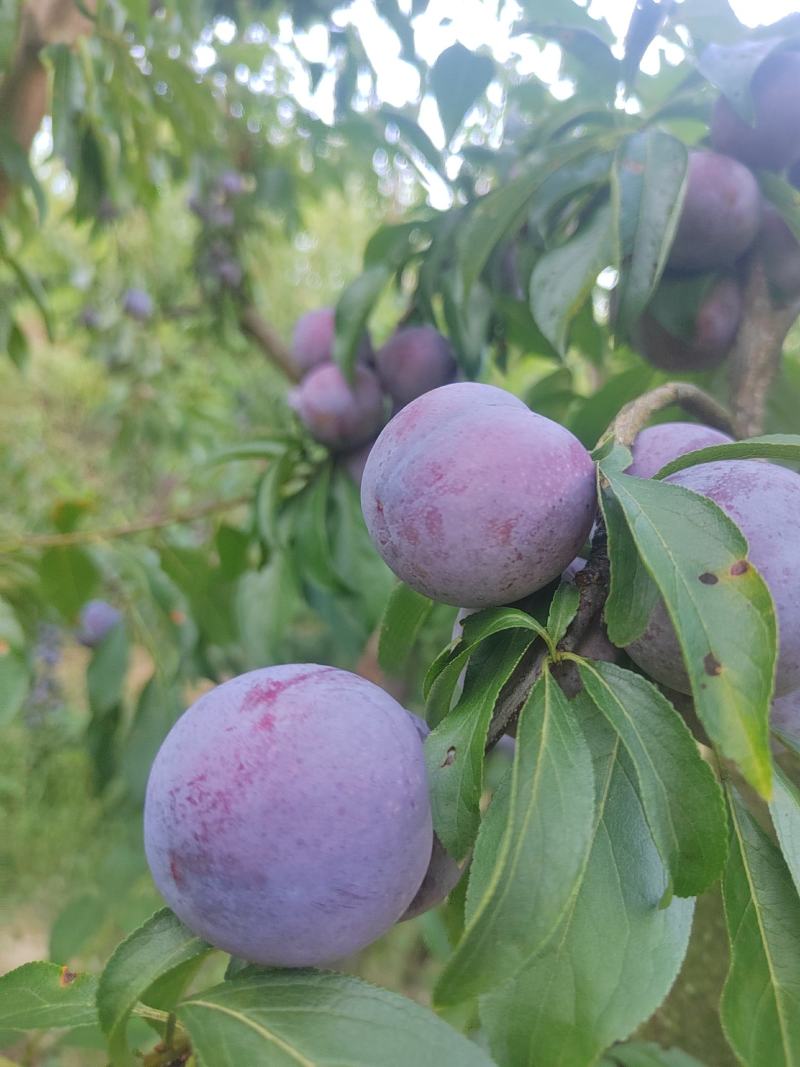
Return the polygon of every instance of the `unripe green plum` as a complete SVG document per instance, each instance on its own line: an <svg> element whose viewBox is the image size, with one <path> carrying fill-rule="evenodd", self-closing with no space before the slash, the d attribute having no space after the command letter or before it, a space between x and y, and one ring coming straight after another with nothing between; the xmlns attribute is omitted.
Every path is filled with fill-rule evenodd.
<svg viewBox="0 0 800 1067"><path fill-rule="evenodd" d="M633 462L626 470L627 474L643 478L651 478L668 463L690 452L717 445L732 443L733 438L719 430L700 424L684 422L667 422L644 428L637 436L632 447Z"/></svg>
<svg viewBox="0 0 800 1067"><path fill-rule="evenodd" d="M712 369L722 363L730 351L738 332L742 313L742 298L739 286L733 278L723 277L715 282L699 305L690 336L686 338L673 335L648 309L634 327L632 339L637 349L647 361L657 368L670 372L696 372Z"/></svg>
<svg viewBox="0 0 800 1067"><path fill-rule="evenodd" d="M349 451L371 439L384 422L384 401L377 378L371 371L361 365L355 368L353 384L348 383L338 366L332 363L326 363L313 369L289 395L289 404L315 439L335 451Z"/></svg>
<svg viewBox="0 0 800 1067"><path fill-rule="evenodd" d="M379 436L367 461L362 484L362 506L368 530L380 554L396 575L419 592L441 602L475 608L508 604L539 589L557 576L576 554L590 530L596 511L595 468L585 448L567 429L530 411L516 396L491 386L466 382L447 385L420 396L397 414Z"/></svg>
<svg viewBox="0 0 800 1067"><path fill-rule="evenodd" d="M432 823L422 742L410 714L379 687L349 672L310 663L263 668L230 680L202 696L174 725L155 758L148 782L144 814L145 850L155 883L173 911L196 934L222 950L251 961L272 966L316 966L356 952L388 930L405 913L423 882L432 852Z"/></svg>
<svg viewBox="0 0 800 1067"><path fill-rule="evenodd" d="M800 244L780 214L772 206L766 206L764 210L758 244L768 281L776 293L784 299L791 299L800 294Z"/></svg>
<svg viewBox="0 0 800 1067"><path fill-rule="evenodd" d="M668 483L681 486L711 499L738 525L749 545L748 559L758 570L768 587L775 605L779 636L779 652L774 691L779 697L800 687L800 556L794 531L800 530L800 475L783 467L755 460L732 460L702 464L676 473L665 479ZM690 693L690 684L676 636L663 603L659 603L654 610L644 634L627 648L629 655L650 676L667 687L685 693Z"/></svg>
<svg viewBox="0 0 800 1067"><path fill-rule="evenodd" d="M668 263L671 268L685 270L711 270L730 268L752 244L758 232L761 209L760 191L753 174L737 160L715 152L697 150L689 152L686 192Z"/></svg>
<svg viewBox="0 0 800 1067"><path fill-rule="evenodd" d="M782 170L800 157L800 52L779 52L771 55L759 66L751 82L754 116L752 125L743 119L723 95L716 103L711 122L711 138L715 149L737 158L754 169Z"/></svg>
<svg viewBox="0 0 800 1067"><path fill-rule="evenodd" d="M453 350L448 340L433 327L428 325L405 327L396 332L376 353L375 360L378 375L382 385L397 406L403 406L422 394L452 381L458 370Z"/></svg>
<svg viewBox="0 0 800 1067"><path fill-rule="evenodd" d="M291 362L297 376L301 378L316 367L332 360L335 335L335 309L331 307L322 307L304 314L296 322L290 348ZM363 363L370 363L374 357L368 334L365 333L359 346L357 360Z"/></svg>

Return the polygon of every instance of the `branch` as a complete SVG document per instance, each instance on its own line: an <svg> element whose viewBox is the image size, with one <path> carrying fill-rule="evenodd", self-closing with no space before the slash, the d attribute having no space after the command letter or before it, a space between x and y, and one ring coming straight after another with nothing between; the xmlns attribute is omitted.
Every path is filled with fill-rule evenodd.
<svg viewBox="0 0 800 1067"><path fill-rule="evenodd" d="M728 411L712 397L694 385L681 382L670 382L651 390L625 405L615 418L601 440L612 436L622 445L630 447L638 434L655 413L673 404L678 404L690 413L702 419L705 423L730 434L734 434L734 425Z"/></svg>
<svg viewBox="0 0 800 1067"><path fill-rule="evenodd" d="M79 531L55 534L33 534L0 542L0 554L7 554L27 548L41 548L58 547L103 542L151 530L190 522L211 514L232 509L252 501L252 494L247 494L221 501L214 501L192 507L158 519L142 519L126 524L93 531Z"/></svg>
<svg viewBox="0 0 800 1067"><path fill-rule="evenodd" d="M243 308L240 314L240 325L244 333L251 337L261 348L270 361L293 382L299 381L299 377L293 365L289 350L272 325L263 318L254 306L250 305Z"/></svg>
<svg viewBox="0 0 800 1067"><path fill-rule="evenodd" d="M773 303L761 259L754 255L750 260L744 294L742 320L729 360L731 405L737 436L744 438L758 435L762 432L767 398L779 368L783 343L790 328L800 312L800 300L779 307Z"/></svg>

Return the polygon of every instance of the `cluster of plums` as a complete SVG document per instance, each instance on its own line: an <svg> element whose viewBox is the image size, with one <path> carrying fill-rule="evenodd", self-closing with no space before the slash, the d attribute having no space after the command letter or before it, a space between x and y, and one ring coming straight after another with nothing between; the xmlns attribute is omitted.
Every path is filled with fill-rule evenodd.
<svg viewBox="0 0 800 1067"><path fill-rule="evenodd" d="M661 291L635 326L631 338L642 355L656 367L673 372L703 371L716 367L726 358L736 338L742 314L741 270L743 258L755 247L761 258L774 299L780 302L800 296L800 244L775 208L763 200L753 170L785 172L788 179L800 188L800 52L784 51L773 53L760 65L752 81L753 125L746 123L723 95L715 104L710 131L711 149L699 148L690 151L685 196ZM686 311L687 279L695 280L693 314Z"/></svg>
<svg viewBox="0 0 800 1067"><path fill-rule="evenodd" d="M427 324L401 327L376 353L366 332L360 341L353 380L349 382L333 360L335 329L335 310L324 306L304 315L296 322L290 351L293 371L300 384L290 393L289 402L311 435L341 457L346 468L358 484L371 446L391 411L396 411L422 394L452 381L457 374L457 363L450 342L433 327Z"/></svg>
<svg viewBox="0 0 800 1067"><path fill-rule="evenodd" d="M446 896L462 872L433 835L423 748L427 727L376 685L346 671L311 663L261 669L230 680L201 697L172 728L153 765L145 805L145 844L153 876L166 901L191 929L225 951L268 965L299 966L330 963L365 946L398 921L433 906ZM402 407L379 435L368 456L362 483L362 505L368 530L380 554L399 577L424 595L461 608L457 624L473 611L519 601L560 577L570 581L585 563L580 554L596 517L596 472L587 450L567 429L531 411L515 395L488 385L463 382L432 389ZM795 694L800 686L800 584L796 580L796 547L784 531L800 528L800 476L774 464L744 460L704 464L673 475L668 481L711 498L739 524L775 600L781 638L776 693ZM647 478L682 453L731 440L712 428L688 423L667 423L643 430L634 444L630 475ZM646 633L626 651L653 679L684 693L689 687L676 638L662 607L656 608ZM599 622L580 650L593 658L612 659L619 655ZM799 714L790 696L774 712L780 725L796 723Z"/></svg>

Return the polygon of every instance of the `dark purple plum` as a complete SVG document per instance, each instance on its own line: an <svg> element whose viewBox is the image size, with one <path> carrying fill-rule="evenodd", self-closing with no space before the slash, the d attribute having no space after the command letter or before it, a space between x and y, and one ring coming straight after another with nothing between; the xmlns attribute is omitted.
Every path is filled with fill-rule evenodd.
<svg viewBox="0 0 800 1067"><path fill-rule="evenodd" d="M738 332L742 313L742 298L740 289L735 279L724 277L714 283L700 304L695 318L691 335L687 338L675 336L662 325L651 311L646 311L634 327L632 339L637 349L647 361L657 368L671 372L694 372L712 369L722 363L730 351Z"/></svg>
<svg viewBox="0 0 800 1067"><path fill-rule="evenodd" d="M666 481L710 498L739 526L749 545L748 558L758 570L768 586L776 607L779 635L779 653L775 684L776 695L781 696L800 687L800 561L795 533L800 527L800 475L783 467L755 460L730 460L699 465L671 475ZM663 603L656 606L645 633L627 648L629 655L650 676L667 687L685 693L690 692L689 681L675 634Z"/></svg>
<svg viewBox="0 0 800 1067"><path fill-rule="evenodd" d="M686 192L678 225L669 257L669 266L674 269L691 270L712 270L732 267L740 256L752 245L758 231L761 209L761 198L758 185L752 173L737 160L715 152L695 150L689 153Z"/></svg>
<svg viewBox="0 0 800 1067"><path fill-rule="evenodd" d="M627 474L643 478L651 478L668 463L690 452L717 445L731 443L733 438L719 430L700 424L684 422L668 422L644 428L637 436L632 447L633 462L627 469Z"/></svg>
<svg viewBox="0 0 800 1067"><path fill-rule="evenodd" d="M300 378L316 367L332 360L335 334L335 309L331 307L322 307L304 314L296 321L291 344L291 356L293 367ZM374 357L369 337L366 333L359 346L357 360L363 363L370 363Z"/></svg>
<svg viewBox="0 0 800 1067"><path fill-rule="evenodd" d="M338 366L332 363L316 366L290 394L289 402L313 437L335 451L349 451L372 439L384 421L384 402L378 381L373 372L360 365L356 367L353 385L348 383Z"/></svg>
<svg viewBox="0 0 800 1067"><path fill-rule="evenodd" d="M98 646L114 627L121 623L122 616L119 610L103 599L94 599L87 602L80 611L77 637L80 643L90 648Z"/></svg>
<svg viewBox="0 0 800 1067"><path fill-rule="evenodd" d="M711 138L715 149L740 160L754 169L782 170L800 157L800 52L779 52L771 55L759 66L751 82L754 111L754 123L750 124L742 118L724 96L720 97L715 106L711 123Z"/></svg>
<svg viewBox="0 0 800 1067"><path fill-rule="evenodd" d="M362 481L362 506L368 530L380 554L395 573L415 590L441 602L475 608L508 604L539 589L560 574L584 542L594 519L596 504L594 464L583 446L571 433L553 421L531 412L521 400L504 390L477 383L453 383L424 394L397 413L373 445Z"/></svg>
<svg viewBox="0 0 800 1067"><path fill-rule="evenodd" d="M216 183L219 190L222 194L228 198L236 198L244 194L246 190L246 181L243 175L238 171L233 169L229 169L222 172L219 176Z"/></svg>
<svg viewBox="0 0 800 1067"><path fill-rule="evenodd" d="M406 327L397 331L376 353L375 360L378 375L384 388L399 408L424 393L453 381L458 371L454 353L449 341L433 327L428 325Z"/></svg>
<svg viewBox="0 0 800 1067"><path fill-rule="evenodd" d="M222 684L196 701L172 728L154 761L147 788L144 818L146 854L156 885L171 908L193 932L226 952L265 965L296 967L322 965L357 951L384 934L406 911L423 881L432 851L432 826L422 741L408 712L375 684L343 670L308 663L259 669Z"/></svg>
<svg viewBox="0 0 800 1067"><path fill-rule="evenodd" d="M768 204L764 209L758 244L768 281L780 298L791 299L800 294L800 244L778 211Z"/></svg>
<svg viewBox="0 0 800 1067"><path fill-rule="evenodd" d="M152 317L154 309L152 298L146 291L138 288L131 288L126 291L123 298L123 310L125 314L137 321L143 322L148 320Z"/></svg>

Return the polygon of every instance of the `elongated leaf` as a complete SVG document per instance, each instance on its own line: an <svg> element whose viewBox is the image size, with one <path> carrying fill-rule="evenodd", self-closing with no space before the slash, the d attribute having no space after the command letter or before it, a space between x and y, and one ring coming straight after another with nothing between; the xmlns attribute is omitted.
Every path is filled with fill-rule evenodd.
<svg viewBox="0 0 800 1067"><path fill-rule="evenodd" d="M444 182L448 181L441 153L432 142L429 137L413 118L391 107L384 105L378 113L388 122L393 123L398 129L401 139L407 142L440 177ZM422 171L424 178L428 176Z"/></svg>
<svg viewBox="0 0 800 1067"><path fill-rule="evenodd" d="M336 305L336 334L333 352L334 361L338 364L347 378L351 379L354 370L358 348L375 304L389 280L392 272L384 263L368 268L344 288Z"/></svg>
<svg viewBox="0 0 800 1067"><path fill-rule="evenodd" d="M45 600L56 607L68 621L72 622L82 606L91 596L99 581L99 573L90 555L80 547L75 546L52 547L43 552L39 567L43 594Z"/></svg>
<svg viewBox="0 0 800 1067"><path fill-rule="evenodd" d="M540 231L543 235L548 233L551 213L558 219L557 209L563 206L578 193L608 182L613 156L611 152L599 151L594 137L588 145L583 138L576 143L568 142L560 148L559 155L563 155L567 148L573 149L566 159L555 157L559 167L547 175L536 190L528 216L529 225ZM548 148L547 154L549 159L552 149Z"/></svg>
<svg viewBox="0 0 800 1067"><path fill-rule="evenodd" d="M579 723L593 754L596 813L589 852L562 923L543 951L513 980L481 999L481 1018L497 1062L522 1067L589 1067L608 1046L621 1039L652 1014L668 992L680 968L688 944L693 908L692 901L675 898L667 908L659 908L667 882L633 783L633 771L619 740L583 693L568 703L571 718ZM538 858L543 873L550 859L544 852Z"/></svg>
<svg viewBox="0 0 800 1067"><path fill-rule="evenodd" d="M796 888L800 894L800 790L786 775L780 767L776 767L775 788L770 810L782 853L794 881Z"/></svg>
<svg viewBox="0 0 800 1067"><path fill-rule="evenodd" d="M609 1055L607 1062L622 1067L704 1067L698 1060L679 1049L674 1048L664 1049L655 1044L647 1042L632 1042L615 1047Z"/></svg>
<svg viewBox="0 0 800 1067"><path fill-rule="evenodd" d="M493 1067L489 1056L425 1008L395 994L342 974L278 970L243 974L209 990L193 995L178 1007L178 1017L187 1028L202 1064L224 1067L311 1067L325 1063L364 1067L464 1067Z"/></svg>
<svg viewBox="0 0 800 1067"><path fill-rule="evenodd" d="M752 122L754 114L751 86L752 78L763 61L783 43L779 36L744 41L728 46L714 43L707 46L698 60L698 66L702 74L726 96L736 111L748 122Z"/></svg>
<svg viewBox="0 0 800 1067"><path fill-rule="evenodd" d="M124 624L118 623L108 633L94 651L87 669L87 688L90 707L94 716L103 716L118 704L121 696L128 662L129 646L126 630Z"/></svg>
<svg viewBox="0 0 800 1067"><path fill-rule="evenodd" d="M467 921L463 937L437 984L435 995L440 1004L453 1004L488 990L518 972L552 935L567 907L586 858L594 815L594 791L589 750L573 719L567 699L547 670L537 683L520 715L509 794L507 824L491 872L478 898L470 891L467 903ZM482 843L477 842L475 864L487 866L478 853Z"/></svg>
<svg viewBox="0 0 800 1067"><path fill-rule="evenodd" d="M620 278L616 328L624 335L643 311L661 278L671 246L682 207L688 157L686 147L675 138L652 127L626 140L618 152L612 174L612 186L621 258L625 263Z"/></svg>
<svg viewBox="0 0 800 1067"><path fill-rule="evenodd" d="M402 583L398 583L392 591L381 622L378 654L380 666L389 673L396 673L402 669L421 630L433 607L433 602Z"/></svg>
<svg viewBox="0 0 800 1067"><path fill-rule="evenodd" d="M716 881L720 874L727 854L727 829L723 794L709 766L701 757L691 733L667 699L644 677L610 663L584 662L577 667L587 693L621 739L635 769L642 806L655 843L670 878L666 893L681 896L697 896Z"/></svg>
<svg viewBox="0 0 800 1067"><path fill-rule="evenodd" d="M608 552L611 568L609 594L603 609L603 613L609 638L616 645L623 647L640 637L645 630L651 614L658 600L657 588L640 557L623 511L613 493L601 487L600 498L608 540Z"/></svg>
<svg viewBox="0 0 800 1067"><path fill-rule="evenodd" d="M488 86L494 74L494 62L489 56L475 54L458 42L441 53L433 65L430 78L447 141L451 140L468 112Z"/></svg>
<svg viewBox="0 0 800 1067"><path fill-rule="evenodd" d="M654 477L659 480L683 469L700 464L722 460L763 458L789 464L800 464L800 435L782 434L772 434L748 439L728 444L711 446L685 454L665 465Z"/></svg>
<svg viewBox="0 0 800 1067"><path fill-rule="evenodd" d="M483 784L484 752L488 727L499 693L533 639L529 631L511 631L504 643L505 647L494 654L490 671L468 681L461 700L428 737L425 744L435 831L448 852L457 860L462 859L473 844L480 821L480 803Z"/></svg>
<svg viewBox="0 0 800 1067"><path fill-rule="evenodd" d="M119 945L109 960L101 976L97 992L97 1007L101 1026L107 1037L113 1064L126 1064L132 1061L126 1046L125 1033L128 1017L135 1006L153 983L178 967L211 951L210 946L190 932L167 908L157 913Z"/></svg>
<svg viewBox="0 0 800 1067"><path fill-rule="evenodd" d="M0 1031L70 1028L97 1023L95 1003L97 981L94 976L74 973L66 967L46 962L31 962L0 976Z"/></svg>
<svg viewBox="0 0 800 1067"><path fill-rule="evenodd" d="M610 206L606 204L596 210L589 221L566 243L544 254L536 264L531 279L530 296L532 313L542 332L560 353L565 353L570 322L585 301L602 269L614 261Z"/></svg>
<svg viewBox="0 0 800 1067"><path fill-rule="evenodd" d="M574 582L562 581L559 585L551 603L548 616L547 629L553 643L557 645L561 641L577 612L580 599L580 593Z"/></svg>
<svg viewBox="0 0 800 1067"><path fill-rule="evenodd" d="M14 718L22 706L29 689L30 675L28 665L24 657L10 648L7 644L3 643L3 647L0 647L0 726L4 726Z"/></svg>
<svg viewBox="0 0 800 1067"><path fill-rule="evenodd" d="M749 782L765 796L771 789L771 763L768 738L768 720L776 655L776 624L773 604L765 583L753 566L740 567L748 549L745 539L733 522L711 501L681 487L609 472L608 477L643 561L659 589L680 644L699 718L724 755L736 762ZM718 579L714 584L699 579L710 573Z"/></svg>
<svg viewBox="0 0 800 1067"><path fill-rule="evenodd" d="M220 450L212 455L207 462L211 465L225 463L239 460L256 459L270 459L279 457L285 453L289 443L287 439L276 437L247 442Z"/></svg>
<svg viewBox="0 0 800 1067"><path fill-rule="evenodd" d="M722 884L731 955L730 966L721 1001L721 1020L727 1037L744 1067L795 1067L800 1061L800 900L788 869L780 853L749 813L736 793L732 789L729 793L732 829L730 854Z"/></svg>

